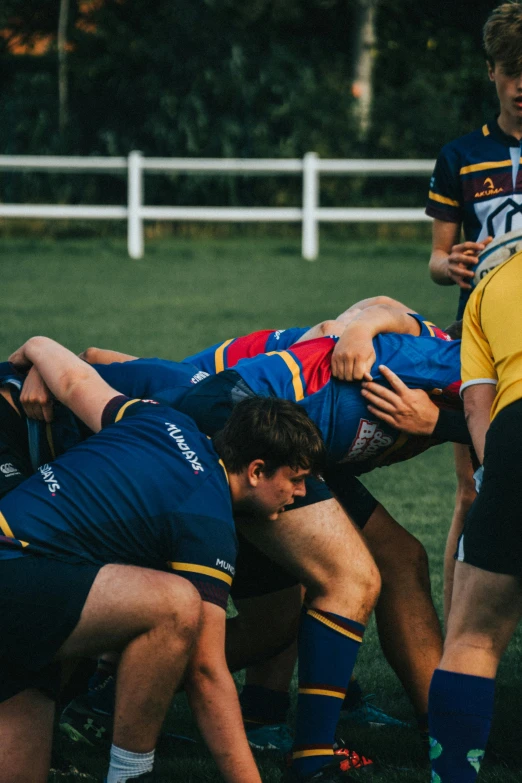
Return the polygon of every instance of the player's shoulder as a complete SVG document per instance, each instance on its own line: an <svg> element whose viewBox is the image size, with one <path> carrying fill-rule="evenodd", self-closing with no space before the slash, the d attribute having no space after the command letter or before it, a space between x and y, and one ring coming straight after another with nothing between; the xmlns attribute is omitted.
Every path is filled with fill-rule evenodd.
<svg viewBox="0 0 522 783"><path fill-rule="evenodd" d="M487 124L483 126L447 142L442 148L439 154L439 159L446 159L451 160L460 159L464 159L475 152L479 146L481 147L490 140L490 135Z"/></svg>

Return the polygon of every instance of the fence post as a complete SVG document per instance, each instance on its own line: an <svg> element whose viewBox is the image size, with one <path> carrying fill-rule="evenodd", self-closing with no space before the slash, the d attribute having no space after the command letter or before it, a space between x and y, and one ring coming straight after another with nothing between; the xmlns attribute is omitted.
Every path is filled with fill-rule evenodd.
<svg viewBox="0 0 522 783"><path fill-rule="evenodd" d="M128 158L128 252L130 257L136 259L142 258L144 253L143 222L141 214L141 210L143 199L143 186L142 153L139 151L131 151Z"/></svg>
<svg viewBox="0 0 522 783"><path fill-rule="evenodd" d="M318 156L316 152L307 152L303 159L303 203L302 242L302 255L304 259L311 261L316 260L318 253L319 246L317 213L319 189L319 175L317 166Z"/></svg>

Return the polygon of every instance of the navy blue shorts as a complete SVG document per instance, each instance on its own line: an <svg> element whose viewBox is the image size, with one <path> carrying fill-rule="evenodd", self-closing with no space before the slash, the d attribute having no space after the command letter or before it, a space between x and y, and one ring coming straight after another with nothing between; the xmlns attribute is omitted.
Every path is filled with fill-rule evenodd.
<svg viewBox="0 0 522 783"><path fill-rule="evenodd" d="M53 699L57 698L60 686L61 666L54 661L55 655L76 626L93 583L101 567L89 564L73 564L54 559L27 554L21 557L0 560L0 658L0 703L29 688L37 688Z"/></svg>

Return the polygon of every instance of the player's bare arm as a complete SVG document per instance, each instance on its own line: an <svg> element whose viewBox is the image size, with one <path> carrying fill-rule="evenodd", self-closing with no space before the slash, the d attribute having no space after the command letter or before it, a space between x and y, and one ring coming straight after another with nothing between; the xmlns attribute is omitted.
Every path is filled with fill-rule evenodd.
<svg viewBox="0 0 522 783"><path fill-rule="evenodd" d="M117 362L122 363L135 360L140 358L129 354L108 349L103 349L92 346L88 348L79 355L79 357L89 364L109 364Z"/></svg>
<svg viewBox="0 0 522 783"><path fill-rule="evenodd" d="M395 428L412 435L431 435L437 423L439 415L439 409L430 399L427 393L420 389L409 389L394 372L382 364L378 369L390 385L390 389L378 383L363 381L361 393L368 403L368 408L371 413Z"/></svg>
<svg viewBox="0 0 522 783"><path fill-rule="evenodd" d="M439 219L434 219L432 233L432 251L429 264L430 274L434 282L443 285L449 285L456 284L463 289L471 289L470 283L474 274L470 267L477 263L478 255L491 241L491 236L481 242L459 242L461 229L460 224L447 222Z"/></svg>
<svg viewBox="0 0 522 783"><path fill-rule="evenodd" d="M478 460L482 465L484 457L485 438L490 425L490 413L493 402L496 395L496 385L488 383L486 384L482 383L466 387L463 392L464 406L467 424L472 438L473 444Z"/></svg>
<svg viewBox="0 0 522 783"><path fill-rule="evenodd" d="M202 625L186 673L185 687L191 707L199 727L219 769L227 783L262 783L246 737L236 688L226 663L224 650L225 628L225 613L222 608L207 602L203 602Z"/></svg>
<svg viewBox="0 0 522 783"><path fill-rule="evenodd" d="M336 335L340 337L346 326L354 320L362 311L375 306L381 305L388 306L406 313L413 312L413 310L397 300L387 296L381 295L361 300L355 303L334 319L325 320L312 327L301 337L296 342L302 342L319 337Z"/></svg>
<svg viewBox="0 0 522 783"><path fill-rule="evenodd" d="M370 370L375 360L375 354L372 339L379 334L389 332L419 336L421 330L418 322L408 314L408 309L403 306L397 307L385 304L368 307L360 312L345 328L333 352L332 359L332 372L335 377L346 381L371 380Z"/></svg>
<svg viewBox="0 0 522 783"><path fill-rule="evenodd" d="M24 370L36 367L46 385L55 398L72 410L94 432L101 430L101 416L106 404L117 394L91 367L69 350L49 338L39 336L31 338L8 358L17 369Z"/></svg>

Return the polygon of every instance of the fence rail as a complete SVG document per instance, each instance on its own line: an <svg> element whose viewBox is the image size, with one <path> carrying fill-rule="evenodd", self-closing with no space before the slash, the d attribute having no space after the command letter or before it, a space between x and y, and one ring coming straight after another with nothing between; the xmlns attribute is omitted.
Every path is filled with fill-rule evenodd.
<svg viewBox="0 0 522 783"><path fill-rule="evenodd" d="M434 161L420 160L368 160L320 159L316 153L310 152L301 159L208 159L186 158L145 158L139 151L132 151L128 157L0 156L0 171L28 171L127 173L127 206L111 206L11 204L0 203L0 218L93 219L126 220L128 252L131 258L142 258L144 254L144 220L236 222L300 222L302 226L302 256L307 260L316 260L319 250L319 222L415 222L428 220L422 208L324 208L319 206L320 175L411 176L429 176L433 169ZM302 175L302 206L293 208L245 207L154 207L144 205L144 173L162 174L171 172L262 175Z"/></svg>

